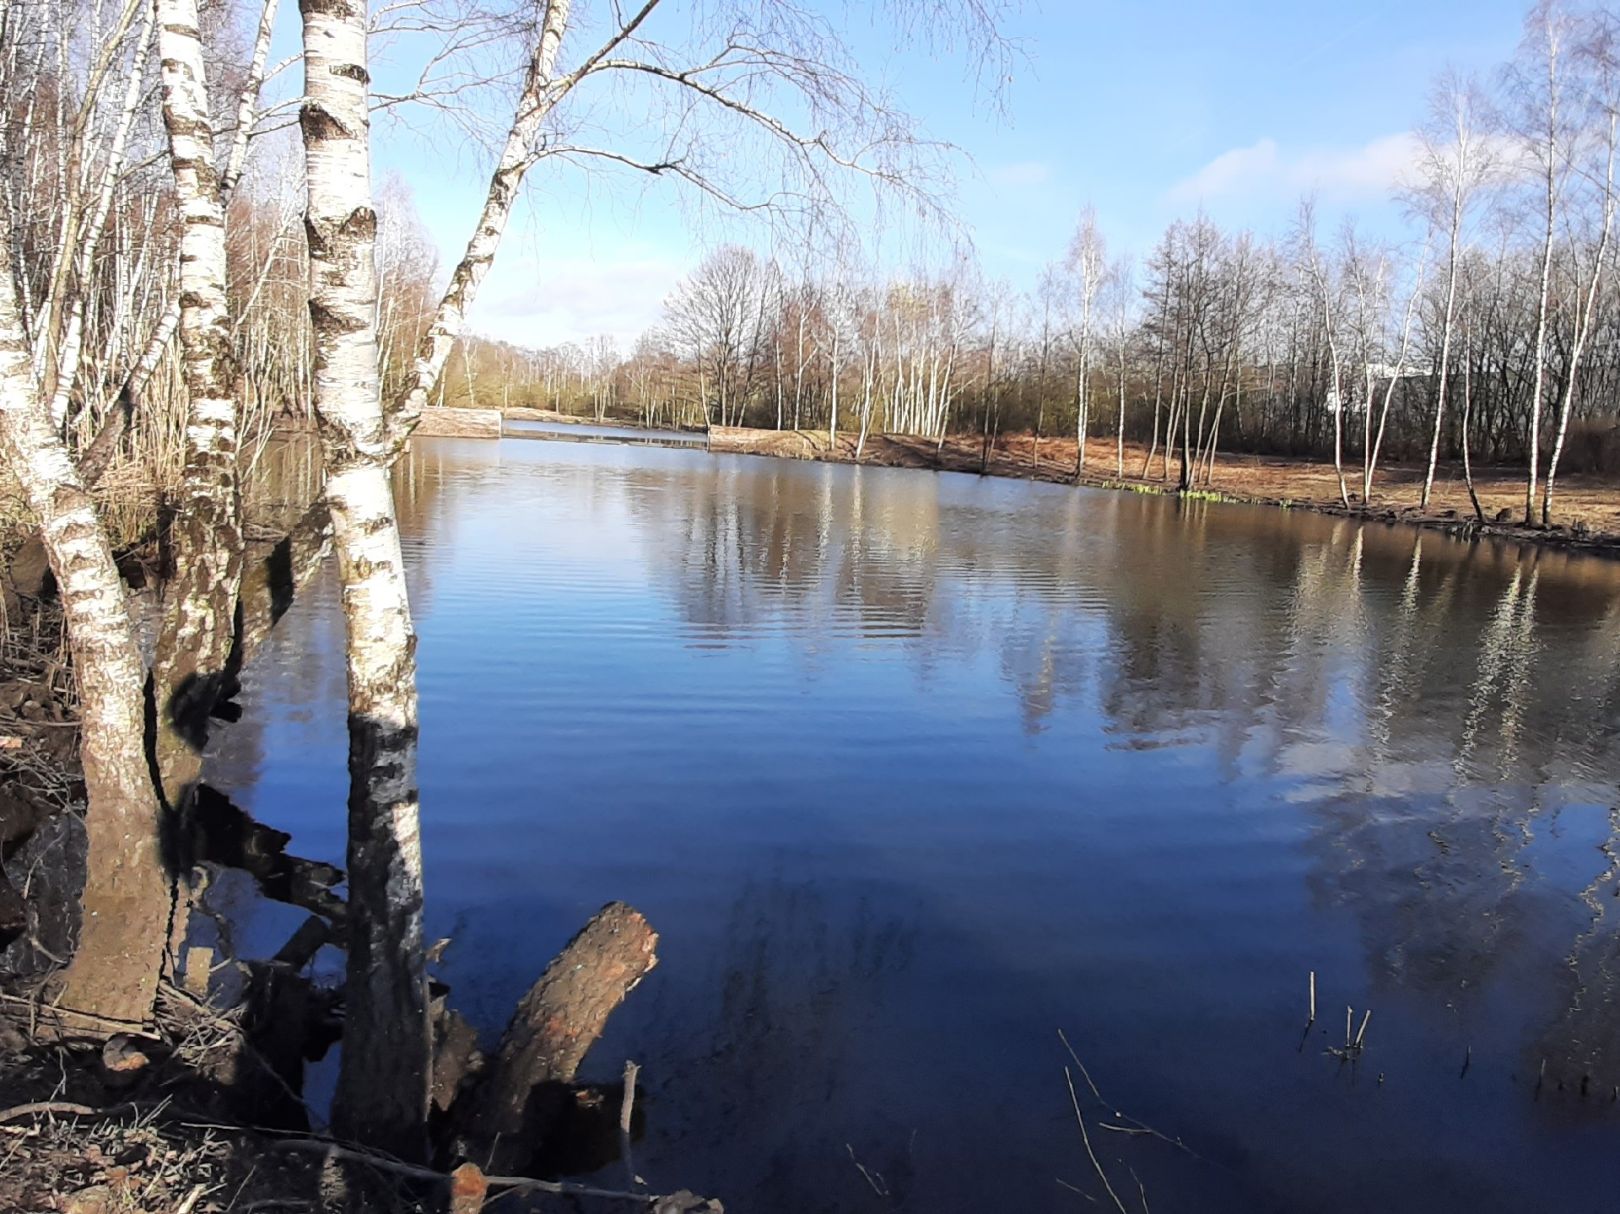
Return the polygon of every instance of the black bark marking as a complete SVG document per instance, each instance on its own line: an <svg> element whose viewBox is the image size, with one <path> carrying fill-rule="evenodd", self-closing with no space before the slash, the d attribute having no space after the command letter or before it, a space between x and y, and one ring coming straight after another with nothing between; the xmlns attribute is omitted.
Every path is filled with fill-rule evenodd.
<svg viewBox="0 0 1620 1214"><path fill-rule="evenodd" d="M348 128L343 124L324 107L313 103L306 103L300 110L299 119L302 132L307 141L320 142L349 136Z"/></svg>
<svg viewBox="0 0 1620 1214"><path fill-rule="evenodd" d="M375 238L377 227L377 214L371 207L360 207L351 212L345 219L339 229L341 235L355 239L370 241Z"/></svg>

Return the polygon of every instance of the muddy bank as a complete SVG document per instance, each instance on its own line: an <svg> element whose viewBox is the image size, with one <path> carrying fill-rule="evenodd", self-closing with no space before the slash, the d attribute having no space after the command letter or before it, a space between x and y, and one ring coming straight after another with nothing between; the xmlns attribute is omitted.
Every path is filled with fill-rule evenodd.
<svg viewBox="0 0 1620 1214"><path fill-rule="evenodd" d="M415 433L423 437L491 438L501 437L502 417L499 410L489 409L436 407L424 409Z"/></svg>
<svg viewBox="0 0 1620 1214"><path fill-rule="evenodd" d="M1345 468L1351 503L1347 509L1339 500L1336 473L1331 465L1277 456L1218 455L1212 483L1193 492L1197 499L1303 509L1362 520L1423 526L1467 538L1483 536L1620 557L1620 488L1599 477L1562 477L1553 505L1560 523L1550 528L1522 526L1524 479L1520 469L1492 468L1476 472L1476 486L1487 522L1477 521L1459 468L1444 467L1438 472L1428 510L1419 507L1424 468L1389 463L1379 469L1370 506L1359 502L1359 466ZM840 433L834 446L825 431L787 431L713 427L710 432L711 451L973 473L1075 484L1076 442L1072 439L1002 436L988 454L976 436L952 436L943 441L912 436L868 435L857 461L858 435ZM1087 442L1085 470L1077 482L1092 487L1156 494L1175 494L1176 463L1172 457L1168 480L1162 477L1162 452L1153 458L1150 475L1140 475L1149 461L1146 447L1126 443L1123 478L1116 475L1116 446L1110 438Z"/></svg>
<svg viewBox="0 0 1620 1214"><path fill-rule="evenodd" d="M650 424L638 417L625 418L617 415L607 416L599 420L594 417L572 415L544 409L520 407L508 407L500 411L505 420L534 422L550 424L592 426L605 425L617 428L703 434L704 430L699 426L666 422Z"/></svg>

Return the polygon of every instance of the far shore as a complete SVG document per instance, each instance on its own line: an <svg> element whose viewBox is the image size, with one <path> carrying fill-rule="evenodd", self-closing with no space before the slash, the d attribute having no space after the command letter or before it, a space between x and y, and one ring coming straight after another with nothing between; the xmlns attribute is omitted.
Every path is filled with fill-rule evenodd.
<svg viewBox="0 0 1620 1214"><path fill-rule="evenodd" d="M1442 465L1437 474L1427 511L1420 506L1424 467L1403 463L1383 463L1376 471L1370 505L1360 502L1361 464L1344 464L1350 505L1340 502L1336 472L1332 464L1287 456L1217 453L1212 481L1197 484L1188 496L1204 500L1308 510L1369 521L1410 524L1466 537L1485 536L1620 557L1620 486L1598 476L1561 476L1553 498L1555 525L1524 527L1524 470L1499 466L1476 468L1474 481L1486 521L1476 519L1460 467ZM839 433L834 445L826 432L712 427L710 451L975 473L1153 494L1176 495L1178 462L1172 452L1166 477L1162 445L1154 456L1147 476L1148 446L1126 441L1122 476L1114 437L1088 439L1083 471L1076 477L1076 439L1009 435L999 436L987 459L979 435L954 435L940 440L914 436L869 434L857 462L858 434Z"/></svg>
<svg viewBox="0 0 1620 1214"><path fill-rule="evenodd" d="M1600 475L1561 475L1553 498L1555 523L1552 527L1524 526L1524 470L1515 466L1476 466L1475 482L1485 521L1476 518L1459 465L1440 467L1427 510L1420 506L1424 467L1411 463L1384 462L1377 470L1370 503L1360 501L1360 459L1344 464L1350 505L1340 502L1336 472L1330 463L1286 456L1218 453L1211 481L1196 485L1190 496L1203 500L1252 504L1437 529L1466 538L1483 536L1620 557L1620 484ZM1172 453L1166 475L1162 446L1149 463L1146 443L1125 443L1122 474L1113 436L1089 439L1083 471L1076 477L1076 439L1013 434L999 435L987 457L979 435L951 435L943 441L919 436L870 434L861 445L858 434L840 431L833 442L826 431L710 426L708 450L716 452L994 475L1152 494L1176 494L1177 461ZM422 437L499 437L501 420L661 429L678 428L609 416L603 420L532 408L488 409L429 408L423 412Z"/></svg>

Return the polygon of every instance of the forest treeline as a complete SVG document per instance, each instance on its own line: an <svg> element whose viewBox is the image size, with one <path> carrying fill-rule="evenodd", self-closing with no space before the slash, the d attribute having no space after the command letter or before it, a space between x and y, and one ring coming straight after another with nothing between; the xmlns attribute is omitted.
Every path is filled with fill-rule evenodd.
<svg viewBox="0 0 1620 1214"><path fill-rule="evenodd" d="M857 434L1018 433L1117 440L1113 473L1209 483L1222 451L1295 454L1342 464L1345 502L1373 497L1380 459L1419 460L1431 482L1439 460L1525 467L1527 517L1550 521L1557 475L1620 468L1620 275L1614 260L1614 163L1620 96L1615 11L1543 3L1530 12L1515 56L1484 80L1448 74L1433 82L1430 108L1409 137L1410 163L1398 193L1409 229L1401 240L1372 236L1349 221L1327 231L1307 198L1287 231L1226 231L1202 213L1173 223L1144 259L1113 255L1093 213L1082 214L1065 251L1025 292L988 279L968 252L941 268L884 275L850 252L715 247L666 300L662 322L624 351L608 337L543 349L467 336L456 342L431 398L434 403L537 407L659 424L811 428ZM172 481L180 465L177 249L179 220L158 108L140 103L141 72L69 81L72 38L37 44L32 87L8 94L6 120L20 136L1 176L24 321L53 419L85 451L120 411L144 410L135 451L145 476ZM228 86L217 90L216 127L232 131L227 249L233 355L242 388L245 448L257 450L277 413L311 414L308 268L294 155L270 133L251 147ZM440 265L403 180L378 189L378 329L385 397L403 390L440 294ZM221 21L213 34L240 76L253 65L240 22ZM1150 450L1125 461L1126 440Z"/></svg>
<svg viewBox="0 0 1620 1214"><path fill-rule="evenodd" d="M1381 458L1424 463L1426 504L1438 460L1524 466L1528 518L1547 519L1558 473L1620 470L1620 275L1613 258L1616 130L1620 99L1615 11L1541 4L1528 15L1516 55L1484 81L1448 74L1434 81L1430 108L1409 138L1410 164L1397 195L1409 227L1402 240L1375 238L1350 221L1325 231L1308 197L1288 230L1266 236L1224 229L1202 214L1173 223L1142 262L1112 255L1093 213L1083 213L1065 252L1028 292L988 280L969 256L940 271L877 276L853 257L768 256L734 244L713 249L666 301L663 322L622 353L607 339L543 350L477 340L440 387L450 404L520 404L661 422L936 435L960 431L1127 438L1150 448L1149 468L1117 444L1116 473L1208 482L1221 450L1297 454L1339 463L1345 501L1371 496Z"/></svg>

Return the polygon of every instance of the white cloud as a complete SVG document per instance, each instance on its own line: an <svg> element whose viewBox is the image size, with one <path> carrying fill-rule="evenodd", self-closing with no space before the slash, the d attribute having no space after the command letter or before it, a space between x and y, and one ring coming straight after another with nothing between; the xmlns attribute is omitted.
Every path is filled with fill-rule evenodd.
<svg viewBox="0 0 1620 1214"><path fill-rule="evenodd" d="M1043 185L1051 178L1051 165L1042 161L1020 161L1005 163L993 166L987 171L987 177L991 184L1009 188L1029 188Z"/></svg>
<svg viewBox="0 0 1620 1214"><path fill-rule="evenodd" d="M1292 168L1293 181L1304 188L1317 188L1326 193L1360 196L1385 193L1408 182L1420 153L1419 140L1410 133L1403 132L1377 138L1360 147L1344 151L1316 152L1304 154Z"/></svg>
<svg viewBox="0 0 1620 1214"><path fill-rule="evenodd" d="M496 265L501 281L486 291L472 319L472 329L485 335L533 347L544 347L608 334L627 351L639 335L660 320L662 301L690 267L686 261L658 255L632 253L620 256L517 258Z"/></svg>
<svg viewBox="0 0 1620 1214"><path fill-rule="evenodd" d="M1419 153L1418 140L1405 132L1377 137L1360 146L1348 148L1322 148L1286 153L1273 138L1262 138L1251 145L1222 153L1169 191L1169 199L1178 206L1227 198L1258 198L1297 195L1312 191L1339 202L1382 197L1408 180Z"/></svg>

